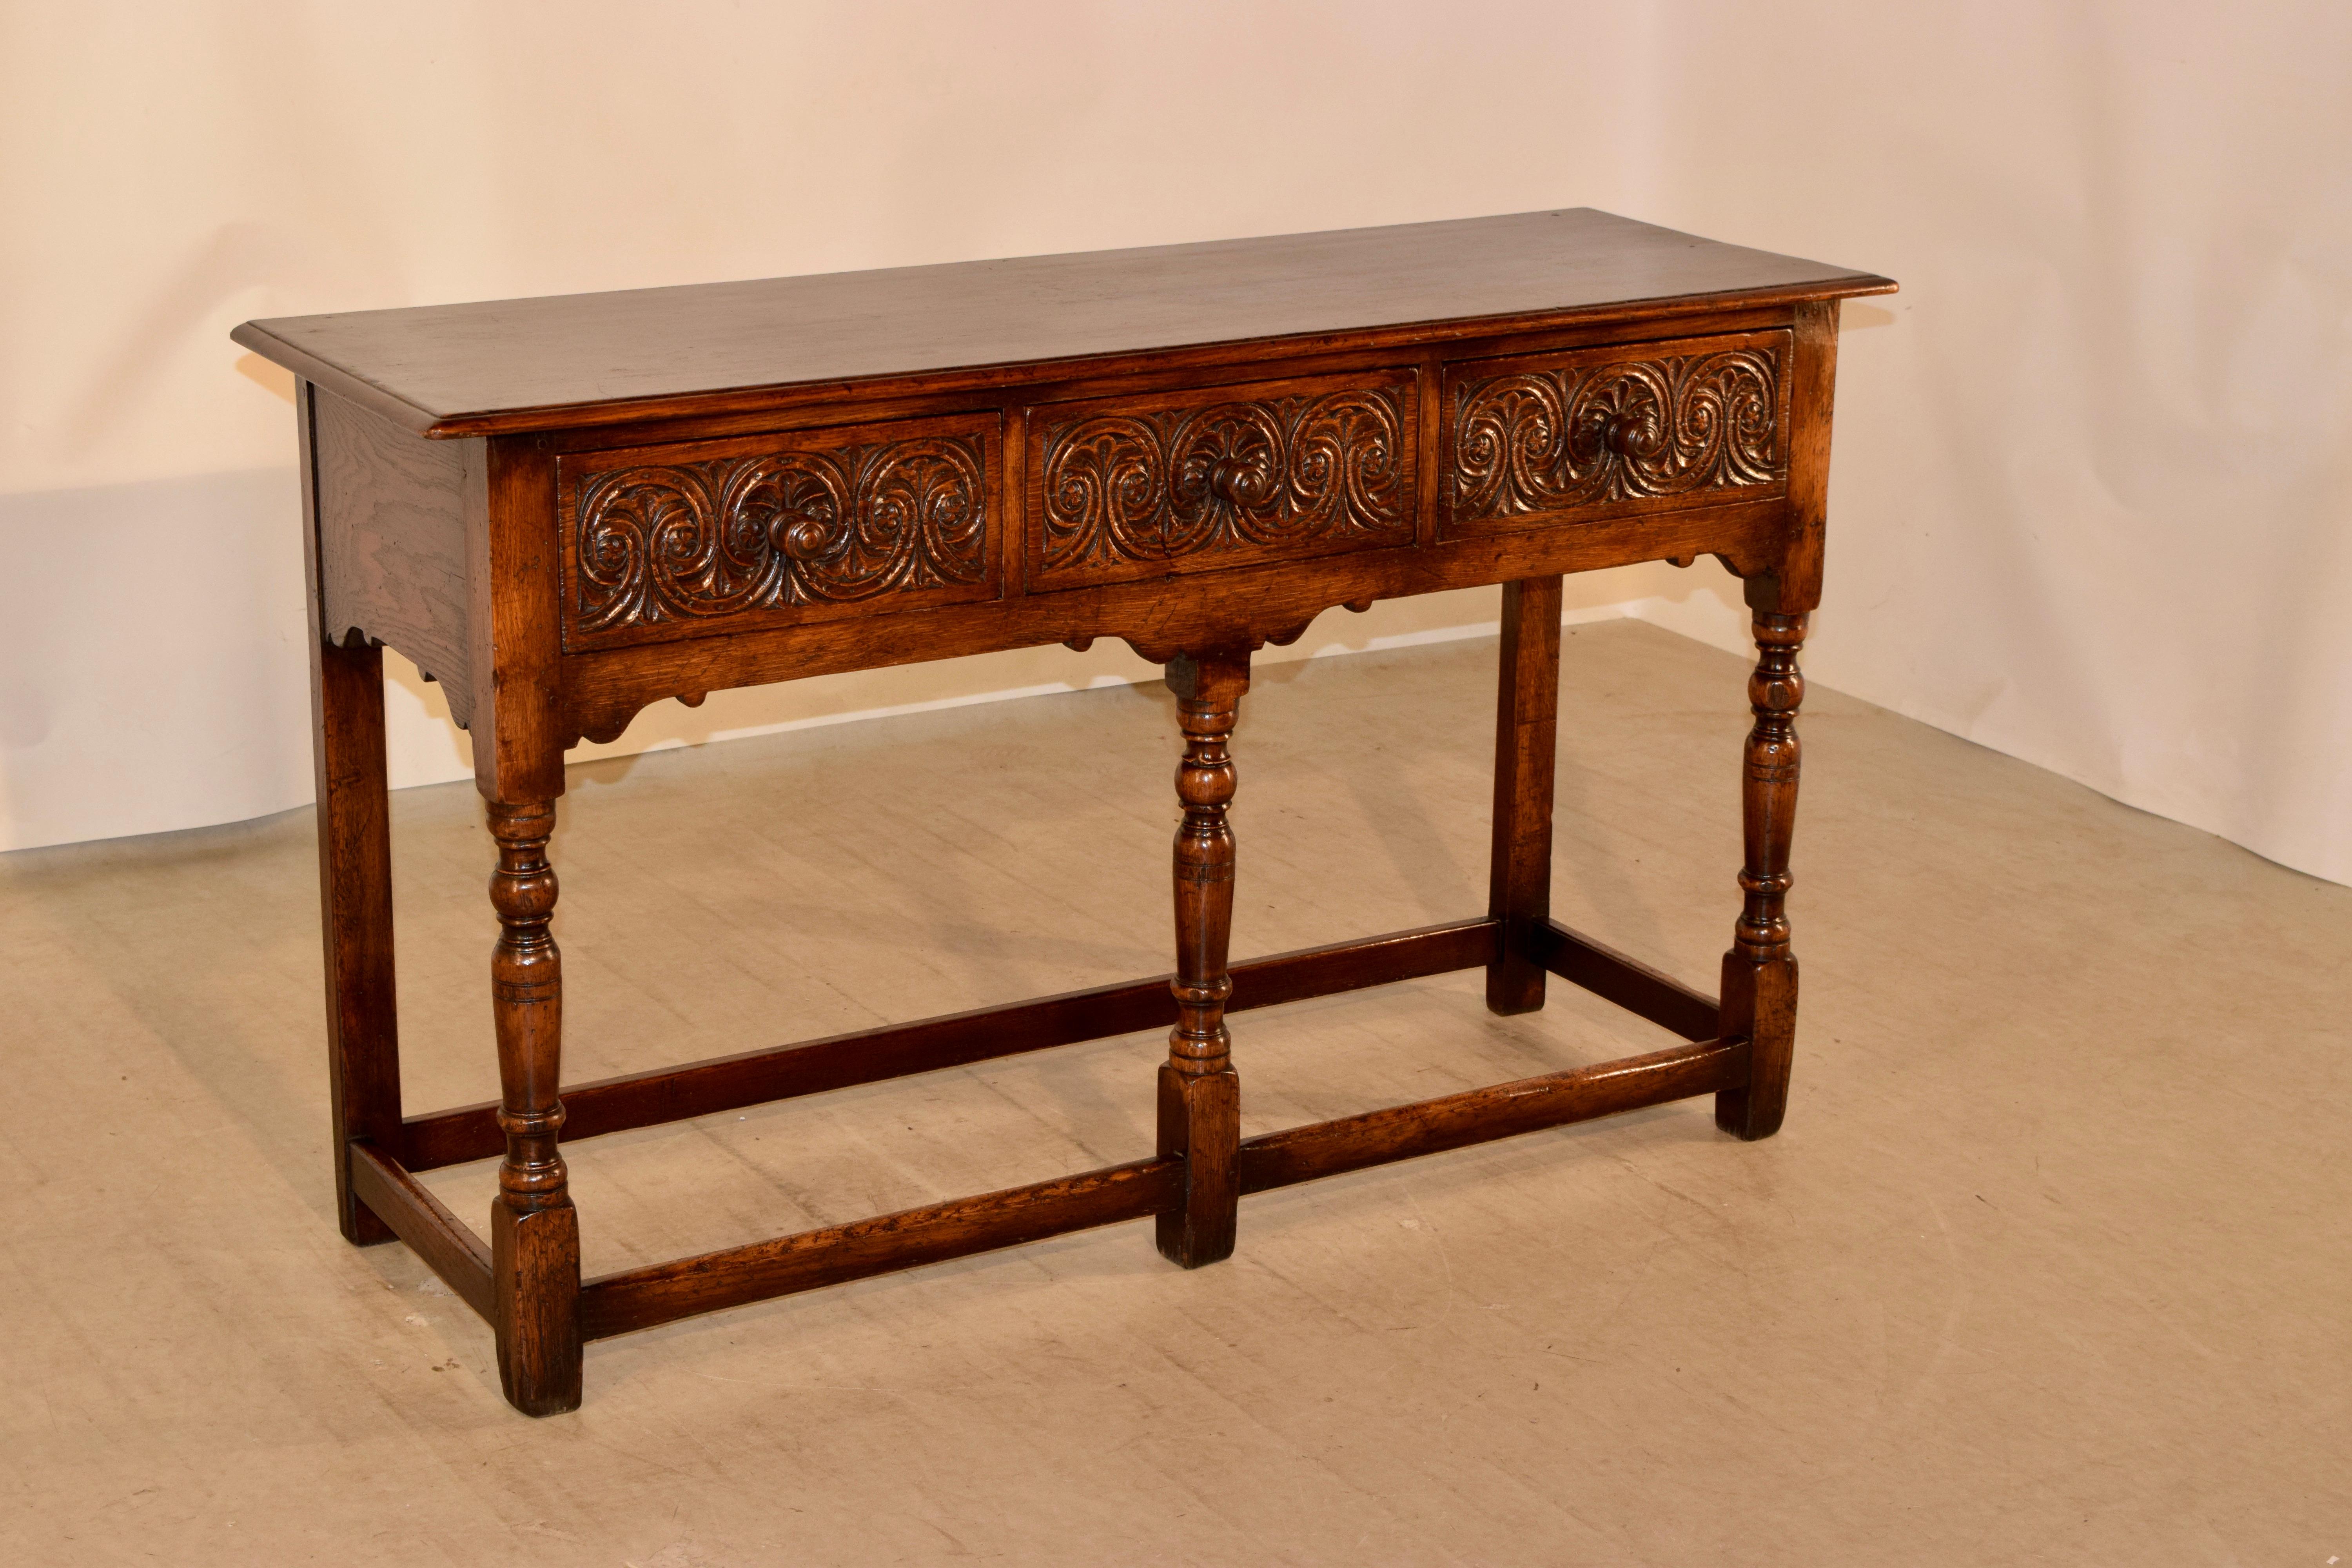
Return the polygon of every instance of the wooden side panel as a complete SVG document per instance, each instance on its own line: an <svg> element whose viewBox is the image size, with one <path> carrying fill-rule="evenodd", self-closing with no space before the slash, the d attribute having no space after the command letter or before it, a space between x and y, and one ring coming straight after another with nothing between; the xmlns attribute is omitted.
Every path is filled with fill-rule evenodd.
<svg viewBox="0 0 2352 1568"><path fill-rule="evenodd" d="M1003 592L1001 416L993 412L568 455L560 459L558 513L563 528L564 639L566 649L598 648L993 599Z"/></svg>
<svg viewBox="0 0 2352 1568"><path fill-rule="evenodd" d="M1407 367L1051 404L1031 409L1025 532L1029 585L1042 591L1213 571L1415 542L1418 373Z"/></svg>
<svg viewBox="0 0 2352 1568"><path fill-rule="evenodd" d="M313 392L318 527L324 632L329 640L341 642L353 629L400 651L442 684L459 724L470 725L475 686L469 651L465 503L468 468L483 461L483 440L426 440L331 394Z"/></svg>
<svg viewBox="0 0 2352 1568"><path fill-rule="evenodd" d="M1775 331L1452 363L1445 371L1445 487L1440 536L1448 538L1783 494L1789 475L1790 332Z"/></svg>

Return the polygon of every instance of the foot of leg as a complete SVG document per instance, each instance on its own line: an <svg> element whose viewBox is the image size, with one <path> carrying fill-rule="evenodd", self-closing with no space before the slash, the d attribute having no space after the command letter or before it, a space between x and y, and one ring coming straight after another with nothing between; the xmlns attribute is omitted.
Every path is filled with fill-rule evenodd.
<svg viewBox="0 0 2352 1568"><path fill-rule="evenodd" d="M1190 1268L1228 1258L1234 1247L1238 1201L1238 1078L1230 1066L1204 1075L1186 1075L1171 1061L1160 1068L1158 1103L1159 1152L1186 1162L1181 1207L1157 1215L1154 1240L1164 1258Z"/></svg>
<svg viewBox="0 0 2352 1568"><path fill-rule="evenodd" d="M561 1207L520 1214L500 1203L493 1207L491 1225L498 1358L502 1389L510 1404L526 1415L543 1415L577 1410L583 1396L583 1348L578 1321L579 1251L576 1211L567 1203Z"/></svg>

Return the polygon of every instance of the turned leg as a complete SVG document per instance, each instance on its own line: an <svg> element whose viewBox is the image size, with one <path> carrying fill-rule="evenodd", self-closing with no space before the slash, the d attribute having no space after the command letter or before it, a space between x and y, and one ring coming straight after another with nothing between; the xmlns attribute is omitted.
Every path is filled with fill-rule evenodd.
<svg viewBox="0 0 2352 1568"><path fill-rule="evenodd" d="M1236 852L1226 813L1235 789L1235 772L1226 745L1249 679L1248 654L1176 658L1169 666L1168 683L1178 697L1186 751L1176 775L1184 812L1173 847L1177 965L1171 986L1180 1014L1158 1081L1159 1153L1184 1160L1184 1181L1180 1206L1156 1216L1156 1246L1171 1260L1191 1268L1226 1258L1234 1249L1238 1196L1238 1085L1223 1015L1233 987L1227 967Z"/></svg>
<svg viewBox="0 0 2352 1568"><path fill-rule="evenodd" d="M1743 797L1745 868L1739 879L1746 902L1722 967L1721 1037L1745 1037L1751 1042L1748 1086L1717 1095L1717 1126L1748 1141L1770 1136L1782 1122L1792 1058L1798 972L1784 903L1792 879L1788 869L1800 772L1800 746L1794 724L1804 689L1796 661L1806 632L1807 616L1757 612L1753 628L1760 657L1748 687L1754 720L1746 745Z"/></svg>
<svg viewBox="0 0 2352 1568"><path fill-rule="evenodd" d="M1510 1015L1539 1010L1545 1003L1546 971L1531 955L1533 931L1549 917L1562 580L1559 575L1507 583L1503 588L1502 631L1494 795L1489 915L1502 924L1497 957L1486 968L1486 1005L1493 1014Z"/></svg>
<svg viewBox="0 0 2352 1568"><path fill-rule="evenodd" d="M499 1120L507 1142L491 1222L498 1347L501 1382L509 1401L529 1415L543 1415L576 1409L582 1397L582 1350L577 1314L580 1275L577 1222L557 1141L564 1114L558 1096L562 998L560 953L549 930L558 886L545 852L554 819L553 801L491 802L488 818L500 858L490 881L491 899L502 929L493 954L493 1000L503 1097Z"/></svg>
<svg viewBox="0 0 2352 1568"><path fill-rule="evenodd" d="M388 800L381 650L360 640L348 647L313 637L313 706L321 918L325 965L333 1168L339 1220L343 1236L359 1245L392 1240L394 1233L351 1191L349 1144L364 1139L396 1157L401 1148L402 1119L394 992Z"/></svg>

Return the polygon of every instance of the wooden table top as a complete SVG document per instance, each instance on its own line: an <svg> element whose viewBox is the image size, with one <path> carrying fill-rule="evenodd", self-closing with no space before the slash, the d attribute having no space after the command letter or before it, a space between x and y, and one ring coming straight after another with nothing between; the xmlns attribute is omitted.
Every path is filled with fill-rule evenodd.
<svg viewBox="0 0 2352 1568"><path fill-rule="evenodd" d="M1077 369L1137 354L1265 342L1289 353L1550 326L1633 314L1663 301L1704 298L1714 308L1891 291L1893 283L1871 274L1713 241L1585 208L1465 220L792 278L286 318L247 322L232 334L239 344L414 431L436 437L503 434L694 413L730 395L827 383L859 385L919 377L931 391L989 384L988 372L1068 361Z"/></svg>

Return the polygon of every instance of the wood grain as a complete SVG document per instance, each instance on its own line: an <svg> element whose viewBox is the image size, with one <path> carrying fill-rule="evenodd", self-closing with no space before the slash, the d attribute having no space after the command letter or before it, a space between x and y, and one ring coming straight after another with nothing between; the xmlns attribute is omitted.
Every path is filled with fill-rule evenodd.
<svg viewBox="0 0 2352 1568"><path fill-rule="evenodd" d="M1181 1204L1184 1173L1181 1160L1162 1156L604 1276L582 1286L580 1328L586 1340L608 1338L689 1316L1151 1215L1166 1216ZM1239 1191L1253 1193L1717 1090L1745 1079L1746 1045L1709 1041L1262 1135L1239 1145Z"/></svg>
<svg viewBox="0 0 2352 1568"><path fill-rule="evenodd" d="M356 1139L396 1149L403 1135L392 900L390 812L381 651L360 637L346 641L322 614L328 568L322 553L314 453L319 395L307 383L298 384L306 573L331 1146L338 1223L346 1238L360 1246L392 1240L394 1232L352 1188L345 1147Z"/></svg>
<svg viewBox="0 0 2352 1568"><path fill-rule="evenodd" d="M1242 1192L1255 1193L1391 1162L1421 1156L1730 1088L1747 1080L1747 1043L1706 1041L1595 1066L1556 1072L1244 1140L1239 1154Z"/></svg>
<svg viewBox="0 0 2352 1568"><path fill-rule="evenodd" d="M341 641L353 630L400 651L441 685L459 727L470 725L473 703L469 580L465 508L469 469L478 470L486 460L484 441L427 442L341 397L315 394L318 541L322 561L323 630L331 640Z"/></svg>
<svg viewBox="0 0 2352 1568"><path fill-rule="evenodd" d="M994 599L1003 591L1001 416L989 413L567 455L559 458L559 517L562 531L565 647L575 650Z"/></svg>
<svg viewBox="0 0 2352 1568"><path fill-rule="evenodd" d="M1182 1163L1183 1177L1179 1202L1156 1219L1155 1242L1162 1255L1188 1268L1220 1261L1234 1250L1238 1191L1234 1164L1239 1139L1239 1089L1224 1016L1233 987L1228 960L1237 858L1236 842L1227 817L1238 776L1228 745L1250 678L1248 651L1226 649L1180 658L1170 664L1167 679L1186 746L1175 773L1181 810L1171 858L1177 965L1169 985L1178 1013L1158 1077L1158 1152Z"/></svg>
<svg viewBox="0 0 2352 1568"><path fill-rule="evenodd" d="M1764 568L1745 574L1746 602L1755 610L1793 615L1808 613L1819 606L1824 559L1839 314L1838 301L1832 300L1801 303L1795 310L1790 357L1789 478L1787 483L1788 511L1779 559Z"/></svg>
<svg viewBox="0 0 2352 1568"><path fill-rule="evenodd" d="M1490 859L1489 916L1502 926L1502 940L1486 973L1486 1003L1490 1012L1506 1016L1538 1010L1544 1003L1546 968L1533 947L1532 929L1548 920L1549 908L1562 579L1555 575L1507 584L1503 590Z"/></svg>
<svg viewBox="0 0 2352 1568"><path fill-rule="evenodd" d="M248 323L235 336L299 374L310 559L323 908L340 1212L354 1241L401 1234L470 1280L483 1265L406 1171L502 1152L486 1268L503 1388L518 1409L547 1415L580 1403L583 1324L599 1333L1148 1212L1163 1253L1190 1266L1230 1254L1239 1193L1692 1094L1715 1092L1718 1123L1748 1139L1780 1123L1797 996L1783 904L1796 779L1797 647L1820 589L1838 299L1891 289L1886 280L1579 211L998 263ZM1174 974L561 1089L562 991L547 847L570 744L614 738L646 703L731 687L1107 636L1170 668L1185 737L1174 874ZM1329 608L1497 583L1507 587L1489 918L1232 966L1234 726L1253 650L1294 640ZM578 1234L559 1141L1159 1025L1171 1025L1153 1160L635 1271L582 1289ZM1743 795L1746 900L1717 1002L1551 921L1548 900L1560 574L1705 553L1743 578L1759 647ZM1481 965L1497 1012L1539 1006L1548 975L1572 981L1692 1041L1673 1050L1241 1141L1226 1016L1237 1008ZM402 1121L398 1100L380 661L370 638L402 648L442 679L472 745L497 849L492 993L501 1101Z"/></svg>
<svg viewBox="0 0 2352 1568"><path fill-rule="evenodd" d="M555 510L554 458L536 440L488 442L486 463L464 475L469 584L469 653L479 688L480 707L492 710L475 729L472 749L478 787L486 799L514 804L558 799L564 791L563 674L561 640L562 560Z"/></svg>
<svg viewBox="0 0 2352 1568"><path fill-rule="evenodd" d="M1719 1035L1719 999L1701 994L1657 970L1549 918L1528 929L1529 955L1546 970L1686 1039L1698 1042Z"/></svg>
<svg viewBox="0 0 2352 1568"><path fill-rule="evenodd" d="M1759 612L1752 619L1759 659L1748 685L1753 721L1745 746L1741 796L1745 861L1738 880L1744 897L1731 950L1724 955L1720 1029L1752 1041L1754 1068L1748 1084L1718 1096L1716 1119L1720 1128L1748 1141L1769 1137L1782 1123L1792 1061L1798 974L1785 904L1793 879L1789 866L1802 756L1796 723L1805 688L1797 662L1808 626L1807 616Z"/></svg>
<svg viewBox="0 0 2352 1568"><path fill-rule="evenodd" d="M592 1279L582 1289L581 1317L584 1338L601 1339L704 1312L1160 1213L1176 1198L1182 1173L1180 1161L1155 1158L821 1229Z"/></svg>
<svg viewBox="0 0 2352 1568"><path fill-rule="evenodd" d="M1072 374L1143 356L1244 364L1268 353L1375 347L1446 333L1460 336L1887 291L1893 285L1868 274L1698 238L1586 208L1424 224L757 281L270 320L246 323L233 335L243 346L413 429L446 437L563 428L652 417L706 416L775 401L782 390L815 383L828 397L922 387L963 391L992 384L991 368L1059 363Z"/></svg>
<svg viewBox="0 0 2352 1568"><path fill-rule="evenodd" d="M1178 1016L1170 975L1163 975L603 1079L563 1088L565 1142L1119 1035L1171 1027ZM1489 963L1497 941L1495 922L1472 919L1270 956L1234 965L1230 1013L1459 971ZM409 1118L403 1130L403 1163L417 1172L499 1155L505 1144L496 1119L499 1102L487 1101Z"/></svg>
<svg viewBox="0 0 2352 1568"><path fill-rule="evenodd" d="M482 1240L407 1172L367 1142L355 1142L347 1147L347 1163L352 1188L459 1298L487 1321L495 1321L491 1252Z"/></svg>
<svg viewBox="0 0 2352 1568"><path fill-rule="evenodd" d="M558 887L545 853L556 816L552 800L509 802L492 799L487 812L499 858L489 888L501 931L492 953L492 1008L503 1094L497 1120L506 1140L491 1219L494 1311L502 1385L510 1402L529 1415L547 1415L576 1408L581 1399L582 1367L576 1320L579 1261L577 1220L558 1142L564 1112L558 1095L562 1015L561 954L549 931Z"/></svg>
<svg viewBox="0 0 2352 1568"><path fill-rule="evenodd" d="M1445 367L1445 486L1439 535L1570 523L1605 514L1623 516L1668 508L1700 497L1720 500L1777 493L1786 482L1791 334L1778 331L1454 362Z"/></svg>
<svg viewBox="0 0 2352 1568"><path fill-rule="evenodd" d="M1772 501L1687 507L1639 517L1603 517L1577 526L1478 535L1432 546L1359 551L1294 562L1274 562L1189 578L1180 594L1162 577L1035 594L984 605L946 605L908 616L865 616L818 626L747 631L729 637L584 652L566 658L563 693L567 734L603 741L616 738L645 705L677 695L967 654L1117 637L1156 663L1191 647L1253 647L1294 640L1322 613L1346 605L1680 556L1719 555L1742 571L1777 559L1783 504Z"/></svg>
<svg viewBox="0 0 2352 1568"><path fill-rule="evenodd" d="M477 782L499 858L489 893L500 931L490 958L491 997L502 1093L499 1120L506 1145L490 1219L496 1336L502 1389L515 1408L538 1416L576 1409L582 1398L583 1363L576 1308L580 1276L578 1223L558 1146L562 1005L561 958L550 927L558 885L546 851L564 784L561 705L561 553L554 516L554 460L541 444L527 439L491 442L485 471L467 497L474 668L487 674L473 749Z"/></svg>
<svg viewBox="0 0 2352 1568"><path fill-rule="evenodd" d="M1414 542L1416 531L1417 377L1412 369L1136 394L1032 407L1027 518L1028 582L1033 591L1186 574Z"/></svg>

